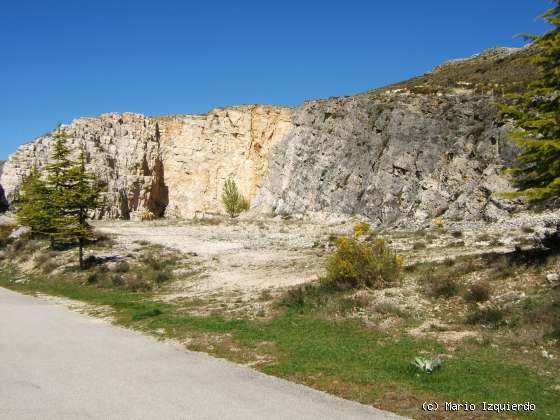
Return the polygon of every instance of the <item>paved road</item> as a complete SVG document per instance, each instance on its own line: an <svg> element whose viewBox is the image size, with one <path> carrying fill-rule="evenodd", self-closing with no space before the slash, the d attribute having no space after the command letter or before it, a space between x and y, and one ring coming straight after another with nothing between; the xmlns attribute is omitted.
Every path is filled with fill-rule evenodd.
<svg viewBox="0 0 560 420"><path fill-rule="evenodd" d="M0 288L0 419L127 419L291 419L368 419L397 418L392 415L366 406L336 398L299 385L267 376L239 366L198 353L186 351L179 346L157 342L153 339L71 311L66 308L32 297L20 295Z"/></svg>

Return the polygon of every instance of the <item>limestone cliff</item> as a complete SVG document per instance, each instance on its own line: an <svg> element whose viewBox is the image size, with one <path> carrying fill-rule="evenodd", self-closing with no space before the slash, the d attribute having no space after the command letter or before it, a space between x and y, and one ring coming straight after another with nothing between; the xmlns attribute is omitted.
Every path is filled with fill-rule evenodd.
<svg viewBox="0 0 560 420"><path fill-rule="evenodd" d="M215 109L204 115L183 115L152 117L135 114L105 114L97 118L81 118L64 127L75 150L82 143L87 151L89 167L99 175L107 187L105 208L96 216L129 218L147 210L158 216L189 218L200 212L222 212L220 197L224 179L233 176L242 192L253 200L253 208L280 214L319 212L363 215L378 223L422 223L438 216L450 219L493 220L518 207L519 203L503 200L498 193L511 188L501 169L514 158L515 151L506 136L512 125L501 120L494 104L505 93L518 90L537 77L539 71L525 59L533 53L530 47L521 50L494 49L468 59L449 62L420 77L356 96L310 101L297 108L251 105ZM48 161L53 138L48 134L20 147L5 164L0 179L8 201L13 203L23 178L36 163L42 169Z"/></svg>
<svg viewBox="0 0 560 420"><path fill-rule="evenodd" d="M197 116L176 116L159 119L162 130L162 158L165 169L165 181L169 191L169 201L166 215L170 217L188 218L195 216L199 212L220 212L222 208L220 197L226 177L233 176L242 194L252 199L260 188L266 171L269 149L282 138L291 126L291 109L287 108L267 106L238 106L214 110L205 115Z"/></svg>
<svg viewBox="0 0 560 420"><path fill-rule="evenodd" d="M489 98L471 93L447 95L418 95L404 92L362 96L308 102L296 111L293 118L294 127L274 149L270 157L268 177L255 204L268 207L279 214L322 212L364 215L379 223L409 220L422 221L439 216L455 219L496 219L512 204L501 199L493 193L509 190L509 185L502 175L503 164L512 158L511 143L504 138L509 128L498 120Z"/></svg>
<svg viewBox="0 0 560 420"><path fill-rule="evenodd" d="M254 204L260 208L282 214L317 212L365 215L375 223L421 224L439 216L449 219L494 220L505 215L520 204L501 198L499 193L512 189L503 174L504 166L511 163L515 154L514 145L505 138L512 126L500 118L495 102L505 93L519 89L538 76L538 70L525 59L534 51L530 47L519 50L500 48L486 51L467 60L455 60L440 66L423 76L377 90L354 96L307 102L293 113L293 127L271 153L268 174L262 189Z"/></svg>
<svg viewBox="0 0 560 420"><path fill-rule="evenodd" d="M266 169L268 149L281 138L290 125L290 108L262 106L240 106L214 110L206 115L192 115L165 117L149 117L138 114L105 114L97 118L81 118L62 128L69 137L69 145L76 153L83 144L87 153L88 168L98 175L106 189L104 209L95 216L110 218L134 218L136 214L149 210L157 217L192 217L198 212L217 212L221 209L219 198L225 177L234 176L241 191L250 197L254 196L260 187ZM49 161L53 141L52 132L18 148L6 163L0 178L8 202L12 203L17 196L22 180L35 164L42 170Z"/></svg>

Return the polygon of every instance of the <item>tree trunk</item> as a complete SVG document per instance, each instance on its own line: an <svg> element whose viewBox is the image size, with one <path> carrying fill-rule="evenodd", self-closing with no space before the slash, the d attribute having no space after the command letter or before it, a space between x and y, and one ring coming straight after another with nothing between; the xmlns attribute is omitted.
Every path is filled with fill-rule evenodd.
<svg viewBox="0 0 560 420"><path fill-rule="evenodd" d="M79 238L79 261L80 269L85 269L84 256L84 251L83 253L84 245L84 240L83 238Z"/></svg>

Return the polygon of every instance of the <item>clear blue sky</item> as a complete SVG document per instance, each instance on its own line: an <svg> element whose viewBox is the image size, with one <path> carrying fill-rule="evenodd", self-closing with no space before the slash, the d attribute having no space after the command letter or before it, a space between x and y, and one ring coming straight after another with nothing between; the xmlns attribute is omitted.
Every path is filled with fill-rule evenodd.
<svg viewBox="0 0 560 420"><path fill-rule="evenodd" d="M204 1L36 0L4 0L0 9L0 159L4 159L20 145L55 127L58 122L66 123L77 117L128 111L150 114L203 113L214 107L237 104L258 103L297 105L306 99L352 94L421 74L448 59L468 56L493 46L520 46L524 42L512 36L521 32L543 33L548 27L536 18L551 5L547 0L478 0L462 1L440 0L362 0Z"/></svg>

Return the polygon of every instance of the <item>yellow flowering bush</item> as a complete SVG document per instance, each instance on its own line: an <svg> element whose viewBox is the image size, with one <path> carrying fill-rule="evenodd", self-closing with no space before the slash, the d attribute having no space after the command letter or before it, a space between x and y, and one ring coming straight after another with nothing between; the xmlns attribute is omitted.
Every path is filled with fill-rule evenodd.
<svg viewBox="0 0 560 420"><path fill-rule="evenodd" d="M338 240L336 249L327 261L327 274L322 280L322 284L338 289L383 288L399 282L402 274L403 259L394 252L383 239L375 238L370 241L361 241L357 235L353 238L345 237Z"/></svg>

